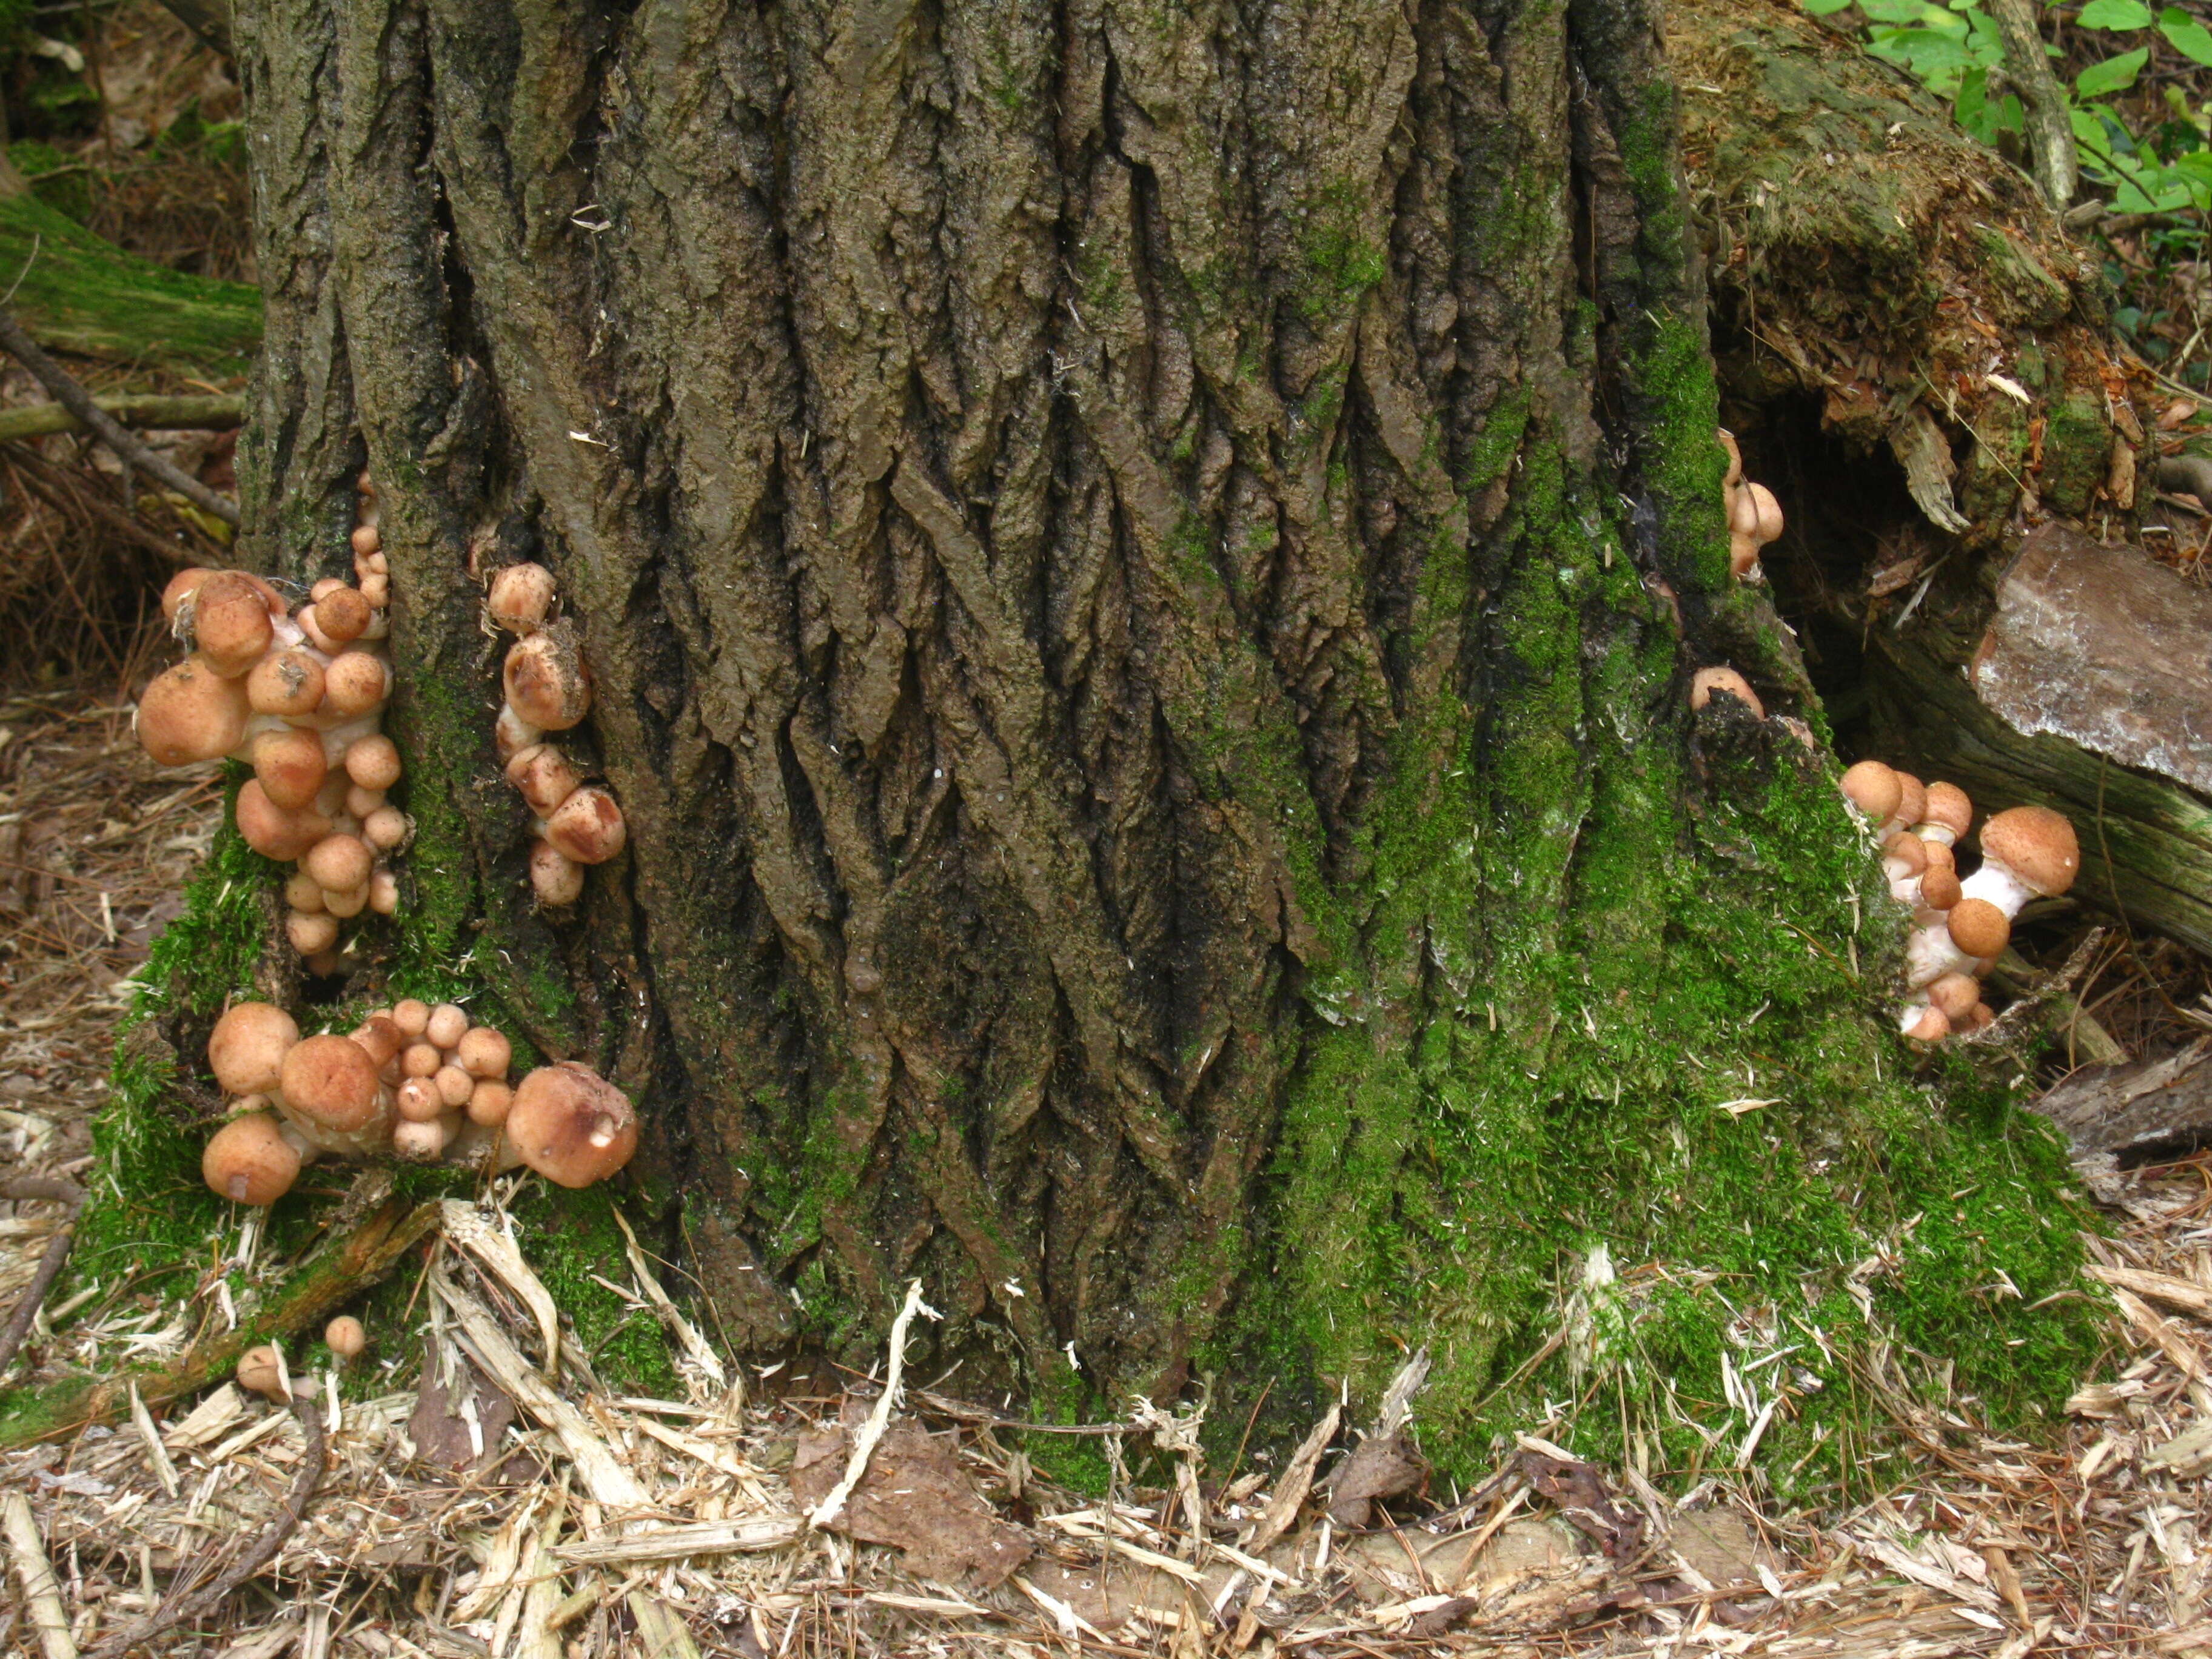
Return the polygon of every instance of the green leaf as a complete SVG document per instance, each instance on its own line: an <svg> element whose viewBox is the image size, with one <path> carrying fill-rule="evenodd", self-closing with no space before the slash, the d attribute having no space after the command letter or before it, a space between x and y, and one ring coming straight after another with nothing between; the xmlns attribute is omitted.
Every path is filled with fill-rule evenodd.
<svg viewBox="0 0 2212 1659"><path fill-rule="evenodd" d="M2075 79L2075 92L2083 98L2094 98L2123 90L2132 85L2148 58L2148 47L2143 47L2086 68Z"/></svg>
<svg viewBox="0 0 2212 1659"><path fill-rule="evenodd" d="M2159 15L2158 25L2160 33L2170 44L2199 64L2212 66L2212 33L2203 23L2177 8L2168 8Z"/></svg>
<svg viewBox="0 0 2212 1659"><path fill-rule="evenodd" d="M2130 31L2150 27L2154 21L2153 13L2138 0L2090 0L2090 3L2083 7L2075 20L2078 26L2085 28L2116 31Z"/></svg>
<svg viewBox="0 0 2212 1659"><path fill-rule="evenodd" d="M1817 16L1826 16L1844 9L1852 3L1852 0L1801 0L1802 8L1809 14Z"/></svg>

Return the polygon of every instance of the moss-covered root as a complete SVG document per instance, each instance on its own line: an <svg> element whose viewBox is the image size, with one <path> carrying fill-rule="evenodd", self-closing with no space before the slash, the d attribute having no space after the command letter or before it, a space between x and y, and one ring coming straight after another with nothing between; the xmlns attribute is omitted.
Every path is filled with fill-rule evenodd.
<svg viewBox="0 0 2212 1659"><path fill-rule="evenodd" d="M132 1383L149 1407L197 1391L229 1373L246 1348L295 1334L382 1278L437 1224L438 1206L391 1196L377 1206L362 1224L328 1242L258 1306L243 1310L236 1327L204 1334L173 1365L114 1375L73 1376L42 1389L16 1391L0 1397L0 1447L24 1444L115 1419L126 1410ZM389 1179L374 1173L362 1176L363 1183Z"/></svg>

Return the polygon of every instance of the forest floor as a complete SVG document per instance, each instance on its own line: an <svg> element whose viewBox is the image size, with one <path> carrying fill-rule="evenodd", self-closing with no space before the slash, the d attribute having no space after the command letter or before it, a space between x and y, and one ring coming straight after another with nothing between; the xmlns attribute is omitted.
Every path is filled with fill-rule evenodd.
<svg viewBox="0 0 2212 1659"><path fill-rule="evenodd" d="M563 1658L589 1655L1053 1654L1273 1655L1692 1653L1865 1656L2192 1653L2212 1650L2212 1154L2105 1183L2114 1233L2092 1241L2089 1294L2112 1297L2112 1351L2057 1425L1978 1425L1954 1407L1914 1400L1899 1376L1866 1376L1903 1449L1888 1485L1835 1512L1790 1510L1760 1498L1755 1473L1670 1495L1636 1473L1576 1461L1572 1419L1547 1422L1474 1491L1347 1528L1299 1507L1314 1465L1213 1481L1188 1453L1147 1451L1188 1437L1174 1419L1092 1425L1114 1465L1148 1477L1086 1496L1042 1480L1022 1451L1031 1431L940 1394L911 1391L839 1518L811 1531L804 1516L850 1460L852 1430L881 1389L729 1373L665 1311L688 1399L637 1400L596 1388L588 1358L566 1341L558 1392L536 1383L535 1277L487 1211L454 1204L420 1262L414 1329L376 1334L373 1366L331 1401L330 1462L272 1570L155 1643L160 1654ZM109 689L65 686L0 702L0 1170L82 1177L128 980L219 821L217 778L155 772L130 737L126 705ZM48 1562L53 1594L0 1597L0 1653L93 1654L282 1513L308 1447L296 1420L230 1386L0 1459L0 1506L29 1497L7 1547L14 1575ZM178 1305L77 1279L48 1301L27 1349L34 1364L113 1368L174 1357L189 1322ZM12 1306L64 1213L58 1204L18 1201L0 1212L0 1309ZM2153 989L2120 973L2097 1001L2139 1043ZM641 1310L664 1305L653 1265L640 1253L605 1279ZM210 1265L255 1253L252 1224L210 1246ZM1253 1537L1276 1498L1299 1523L1270 1545Z"/></svg>

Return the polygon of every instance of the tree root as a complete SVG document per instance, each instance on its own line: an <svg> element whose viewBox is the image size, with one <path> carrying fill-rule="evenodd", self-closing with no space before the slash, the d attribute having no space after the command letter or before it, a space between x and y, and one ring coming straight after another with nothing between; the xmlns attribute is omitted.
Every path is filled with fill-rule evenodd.
<svg viewBox="0 0 2212 1659"><path fill-rule="evenodd" d="M9 1402L0 1415L0 1448L30 1443L118 1418L128 1411L131 1384L135 1381L149 1407L198 1390L231 1371L245 1348L309 1326L340 1303L386 1276L405 1252L435 1228L441 1212L437 1202L415 1204L400 1198L385 1197L361 1224L331 1241L276 1291L264 1308L243 1319L238 1328L203 1338L172 1364L157 1370L94 1377L73 1376ZM363 1183L389 1180L388 1172L377 1170L362 1176Z"/></svg>

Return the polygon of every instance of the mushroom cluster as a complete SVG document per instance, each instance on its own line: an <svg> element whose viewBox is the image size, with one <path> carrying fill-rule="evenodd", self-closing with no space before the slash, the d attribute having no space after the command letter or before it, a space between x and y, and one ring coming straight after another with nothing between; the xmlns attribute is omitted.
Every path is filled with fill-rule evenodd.
<svg viewBox="0 0 2212 1659"><path fill-rule="evenodd" d="M288 939L318 975L337 970L341 923L366 911L390 915L398 907L398 882L386 861L405 845L412 826L386 797L402 774L398 749L379 728L392 678L382 642L389 634L389 573L376 532L374 499L364 473L360 522L351 534L357 586L331 577L315 583L295 615L276 586L246 572L194 568L178 574L162 595L163 611L192 654L152 681L137 708L135 727L143 747L159 765L179 766L227 757L250 762L256 775L240 790L235 813L240 836L260 854L299 867L286 886Z"/></svg>
<svg viewBox="0 0 2212 1659"><path fill-rule="evenodd" d="M591 706L591 680L571 624L552 616L556 592L553 577L544 567L526 562L497 571L489 586L485 612L491 624L517 636L506 655L502 673L504 700L495 726L495 744L506 775L534 812L529 864L532 887L542 905L571 905L581 895L585 866L611 860L626 844L626 825L619 804L605 787L584 783L575 766L546 735L572 729L583 720Z"/></svg>
<svg viewBox="0 0 2212 1659"><path fill-rule="evenodd" d="M1912 908L1916 927L1907 943L1906 1001L1899 1014L1899 1028L1908 1036L1928 1042L1988 1025L1993 1015L1981 995L1981 983L2008 943L2012 919L2031 897L2060 896L2070 888L2080 869L2080 851L2073 826L2063 815L2045 806L2024 805L1996 813L1981 827L1981 866L1962 880L1957 872L1954 848L1972 826L1972 805L1963 791L1944 781L1928 782L1870 759L1852 766L1843 775L1840 787L1855 810L1882 836L1881 865L1892 896Z"/></svg>
<svg viewBox="0 0 2212 1659"><path fill-rule="evenodd" d="M1765 485L1745 480L1740 448L1731 432L1721 428L1717 435L1729 460L1723 484L1723 503L1730 533L1731 574L1740 580L1758 580L1760 576L1759 564L1761 548L1780 538L1785 523L1778 500Z"/></svg>
<svg viewBox="0 0 2212 1659"><path fill-rule="evenodd" d="M448 1161L501 1170L524 1164L564 1187L586 1186L623 1167L636 1147L637 1123L627 1096L588 1068L570 1061L538 1068L509 1088L510 1043L493 1028L473 1024L459 1006L407 999L371 1014L351 1033L302 1036L289 1012L266 1002L236 1003L219 1018L207 1046L210 1067L235 1105L203 1152L203 1176L212 1190L237 1202L266 1206L290 1189L303 1165L325 1154L364 1159L388 1154L415 1162Z"/></svg>

